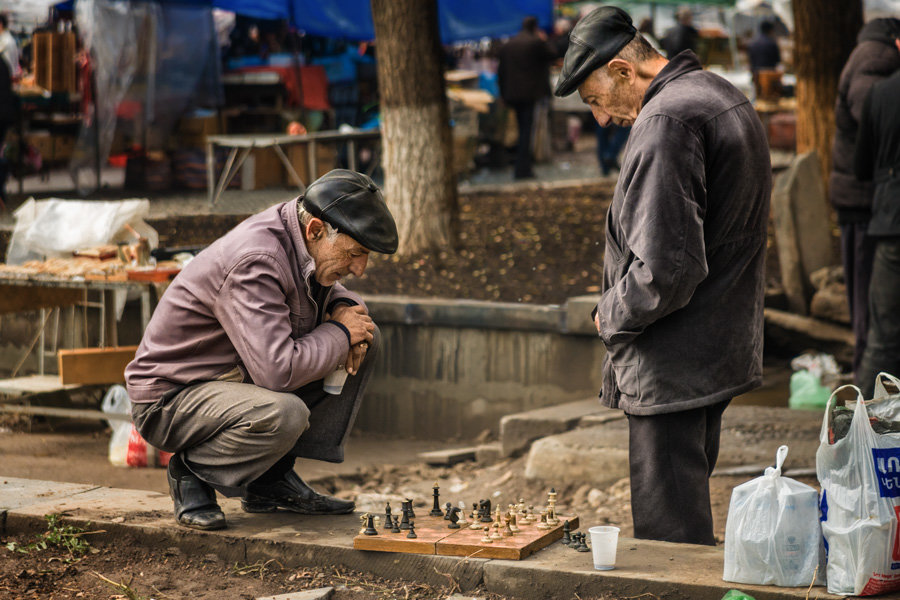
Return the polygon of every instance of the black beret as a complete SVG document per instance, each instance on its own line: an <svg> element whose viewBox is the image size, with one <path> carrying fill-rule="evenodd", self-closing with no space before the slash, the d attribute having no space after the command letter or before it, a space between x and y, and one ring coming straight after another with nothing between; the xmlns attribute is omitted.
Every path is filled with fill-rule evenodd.
<svg viewBox="0 0 900 600"><path fill-rule="evenodd" d="M300 198L302 205L311 215L328 223L340 232L348 235L370 251L386 254L393 254L398 249L398 234L395 222L377 185L367 175L344 169L335 169L314 181Z"/></svg>
<svg viewBox="0 0 900 600"><path fill-rule="evenodd" d="M637 31L629 15L619 7L604 6L596 9L580 20L571 32L568 47L555 91L556 96L562 97L574 92L592 72L610 61L626 45L633 39Z"/></svg>

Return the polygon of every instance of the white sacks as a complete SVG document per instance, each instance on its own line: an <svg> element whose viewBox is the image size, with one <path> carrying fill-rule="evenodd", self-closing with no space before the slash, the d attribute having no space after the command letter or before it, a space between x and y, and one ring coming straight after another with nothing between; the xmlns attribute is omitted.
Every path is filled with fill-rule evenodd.
<svg viewBox="0 0 900 600"><path fill-rule="evenodd" d="M827 590L833 594L868 596L900 589L900 542L897 513L900 508L900 433L891 432L900 411L900 395L888 396L881 381L884 376L900 386L900 380L883 373L877 377L875 399L864 403L858 389L853 386L844 386L833 393L827 406L816 457L817 475L822 488L821 509L822 528L827 552ZM845 388L856 389L858 401L848 403L846 408L833 406L836 393Z"/></svg>
<svg viewBox="0 0 900 600"><path fill-rule="evenodd" d="M815 580L821 584L823 559L821 528L819 524L818 495L814 488L781 475L781 469L788 452L788 447L783 445L778 448L775 467L768 467L762 476L733 488L726 525L725 537L724 580L741 583L774 585L790 587L808 586Z"/></svg>

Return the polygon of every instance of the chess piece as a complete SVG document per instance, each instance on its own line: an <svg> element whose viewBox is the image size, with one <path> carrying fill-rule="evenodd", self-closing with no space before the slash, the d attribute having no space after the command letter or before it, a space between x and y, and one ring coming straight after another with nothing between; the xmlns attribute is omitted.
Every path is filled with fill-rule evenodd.
<svg viewBox="0 0 900 600"><path fill-rule="evenodd" d="M401 503L402 507L402 517L400 525L400 530L408 530L410 526L410 511L409 507L410 501L406 501Z"/></svg>
<svg viewBox="0 0 900 600"><path fill-rule="evenodd" d="M418 537L416 533L415 532L414 521L410 521L409 526L409 530L406 537L412 539L414 539Z"/></svg>
<svg viewBox="0 0 900 600"><path fill-rule="evenodd" d="M400 522L400 517L395 517L393 520L393 524L391 529L391 533L401 533Z"/></svg>
<svg viewBox="0 0 900 600"><path fill-rule="evenodd" d="M500 524L494 521L491 525L491 538L495 540L502 539L502 536L500 532Z"/></svg>
<svg viewBox="0 0 900 600"><path fill-rule="evenodd" d="M547 523L547 512L542 510L540 518L540 522L537 524L537 528L543 530L547 530L552 529L552 526Z"/></svg>
<svg viewBox="0 0 900 600"><path fill-rule="evenodd" d="M518 527L518 518L517 513L514 511L509 514L509 527L513 533L517 533L521 531Z"/></svg>
<svg viewBox="0 0 900 600"><path fill-rule="evenodd" d="M386 503L385 510L385 523L384 528L387 530L392 529L394 520L392 514L391 508L389 503Z"/></svg>
<svg viewBox="0 0 900 600"><path fill-rule="evenodd" d="M480 513L480 521L484 523L491 523L493 520L491 514L491 502L488 498L481 501L479 507L481 512Z"/></svg>
<svg viewBox="0 0 900 600"><path fill-rule="evenodd" d="M560 521L555 512L555 506L549 506L547 513L547 523L552 527L559 525Z"/></svg>
<svg viewBox="0 0 900 600"><path fill-rule="evenodd" d="M480 521L481 515L481 511L478 503L473 503L473 511L471 517L471 524L469 525L469 529L474 530L478 530L482 528Z"/></svg>
<svg viewBox="0 0 900 600"><path fill-rule="evenodd" d="M563 525L563 531L562 544L568 546L571 544L570 525L568 520L566 520Z"/></svg>
<svg viewBox="0 0 900 600"><path fill-rule="evenodd" d="M413 507L413 500L411 499L407 499L409 518L412 519L416 518L416 516Z"/></svg>
<svg viewBox="0 0 900 600"><path fill-rule="evenodd" d="M581 540L581 533L577 532L571 534L571 542L569 546L575 551L580 546Z"/></svg>
<svg viewBox="0 0 900 600"><path fill-rule="evenodd" d="M460 509L457 507L450 507L448 510L448 519L450 522L447 528L454 529L459 529L460 527L459 522L458 524Z"/></svg>
<svg viewBox="0 0 900 600"><path fill-rule="evenodd" d="M452 505L450 502L447 502L445 506L445 511L443 514L443 519L446 520L450 520L450 516Z"/></svg>
<svg viewBox="0 0 900 600"><path fill-rule="evenodd" d="M480 541L483 543L493 543L493 539L490 534L490 528L488 527L484 527L483 530L484 534Z"/></svg>
<svg viewBox="0 0 900 600"><path fill-rule="evenodd" d="M367 519L366 528L364 532L365 535L378 535L378 531L375 529L374 522L374 515L367 513L366 516Z"/></svg>
<svg viewBox="0 0 900 600"><path fill-rule="evenodd" d="M366 526L368 513L365 513L360 515L359 520L360 518L360 524L361 526L359 531L359 535L364 535L367 527Z"/></svg>
<svg viewBox="0 0 900 600"><path fill-rule="evenodd" d="M460 502L459 514L459 518L458 523L460 526L464 528L468 526L468 522L466 518L465 511L465 502Z"/></svg>
<svg viewBox="0 0 900 600"><path fill-rule="evenodd" d="M537 520L534 514L534 509L533 505L529 505L526 516L526 522L529 524L533 524Z"/></svg>
<svg viewBox="0 0 900 600"><path fill-rule="evenodd" d="M438 483L436 480L433 487L433 507L429 514L431 516L441 516L442 513L440 508L439 497L439 488Z"/></svg>
<svg viewBox="0 0 900 600"><path fill-rule="evenodd" d="M499 506L495 509L493 523L497 525L495 526L498 528L502 526L502 523L500 507Z"/></svg>
<svg viewBox="0 0 900 600"><path fill-rule="evenodd" d="M505 525L502 531L502 536L507 537L512 537L515 532L511 529L510 522L510 518L508 517L504 519Z"/></svg>
<svg viewBox="0 0 900 600"><path fill-rule="evenodd" d="M590 552L590 547L586 543L586 535L582 532L579 537L580 538L579 545L575 549L579 552Z"/></svg>
<svg viewBox="0 0 900 600"><path fill-rule="evenodd" d="M523 498L520 498L517 507L517 512L520 518L524 518L527 514L526 510L526 506Z"/></svg>

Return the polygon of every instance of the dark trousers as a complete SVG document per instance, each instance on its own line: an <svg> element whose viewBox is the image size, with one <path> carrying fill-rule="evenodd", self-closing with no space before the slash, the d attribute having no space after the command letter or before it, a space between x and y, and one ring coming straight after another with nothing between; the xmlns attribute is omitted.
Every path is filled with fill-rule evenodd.
<svg viewBox="0 0 900 600"><path fill-rule="evenodd" d="M709 490L709 478L717 462L722 415L730 399L711 406L665 414L646 416L628 415L631 500L635 538L685 543L715 545Z"/></svg>
<svg viewBox="0 0 900 600"><path fill-rule="evenodd" d="M873 394L875 378L882 371L900 377L900 239L890 238L876 240L876 246L869 292L869 325L867 343L857 377L865 398L871 398Z"/></svg>
<svg viewBox="0 0 900 600"><path fill-rule="evenodd" d="M535 102L516 102L510 104L515 111L518 130L518 135L514 173L514 178L518 179L525 178L529 178L534 176L532 168L533 159L532 154L531 145L535 108Z"/></svg>
<svg viewBox="0 0 900 600"><path fill-rule="evenodd" d="M631 127L620 127L616 125L611 125L603 127L596 125L597 154L598 162L602 171L603 175L608 175L613 168L618 168L617 159L620 152L627 141Z"/></svg>
<svg viewBox="0 0 900 600"><path fill-rule="evenodd" d="M840 225L841 249L851 320L855 341L853 371L857 376L856 383L861 386L866 384L859 376L860 365L866 348L868 327L868 296L875 248L874 241L867 234L868 222L862 223L846 223Z"/></svg>

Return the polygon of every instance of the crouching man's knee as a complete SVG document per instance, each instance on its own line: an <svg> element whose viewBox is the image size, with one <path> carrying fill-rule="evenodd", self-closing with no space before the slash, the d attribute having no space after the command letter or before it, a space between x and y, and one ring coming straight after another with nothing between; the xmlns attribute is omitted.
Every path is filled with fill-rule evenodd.
<svg viewBox="0 0 900 600"><path fill-rule="evenodd" d="M291 393L274 393L265 418L266 423L259 423L272 438L272 444L286 453L296 442L300 435L309 428L310 410L302 399Z"/></svg>

